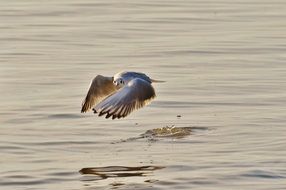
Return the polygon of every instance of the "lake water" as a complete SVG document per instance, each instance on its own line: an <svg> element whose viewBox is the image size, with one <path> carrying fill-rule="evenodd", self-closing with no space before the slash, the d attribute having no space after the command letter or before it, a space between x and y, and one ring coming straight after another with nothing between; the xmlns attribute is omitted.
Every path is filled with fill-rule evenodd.
<svg viewBox="0 0 286 190"><path fill-rule="evenodd" d="M281 190L286 188L286 4L285 0L237 0L233 1L221 0L176 0L170 1L154 0L140 1L68 0L48 1L30 0L24 1L11 0L1 1L0 12L0 104L0 190L41 190L58 188L62 190L119 189L214 189L225 190L234 189ZM90 113L80 114L81 103L86 93L92 78L99 74L110 76L122 70L127 70L144 72L152 78L168 82L154 84L158 96L150 105L133 113L125 119L117 120L107 120ZM178 129L189 129L188 133L182 136L146 135L157 129L169 126Z"/></svg>

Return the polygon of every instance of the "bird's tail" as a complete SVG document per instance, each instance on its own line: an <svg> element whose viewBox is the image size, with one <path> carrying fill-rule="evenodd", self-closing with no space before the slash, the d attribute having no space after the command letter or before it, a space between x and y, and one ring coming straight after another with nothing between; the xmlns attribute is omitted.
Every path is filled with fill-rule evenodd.
<svg viewBox="0 0 286 190"><path fill-rule="evenodd" d="M160 83L167 82L165 81L157 80L151 79L151 82L155 82L156 84L156 82Z"/></svg>

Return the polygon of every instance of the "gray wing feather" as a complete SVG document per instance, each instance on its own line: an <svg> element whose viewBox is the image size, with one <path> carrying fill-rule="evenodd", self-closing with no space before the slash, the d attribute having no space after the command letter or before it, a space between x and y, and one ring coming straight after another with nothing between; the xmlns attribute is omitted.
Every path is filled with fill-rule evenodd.
<svg viewBox="0 0 286 190"><path fill-rule="evenodd" d="M86 96L82 104L82 107L81 112L86 112L92 108L92 107L98 103L103 99L117 90L116 86L113 83L113 78L111 77L106 77L101 75L97 75L92 81L90 87Z"/></svg>
<svg viewBox="0 0 286 190"><path fill-rule="evenodd" d="M142 107L151 101L156 95L155 96L155 91L151 84L148 82L142 79L137 78L132 80L128 83L128 84L119 90L115 93L111 95L106 98L101 102L93 109L95 113L99 113L99 117L106 114L106 118L108 118L112 116L112 119L124 117L130 114L133 110L138 109Z"/></svg>

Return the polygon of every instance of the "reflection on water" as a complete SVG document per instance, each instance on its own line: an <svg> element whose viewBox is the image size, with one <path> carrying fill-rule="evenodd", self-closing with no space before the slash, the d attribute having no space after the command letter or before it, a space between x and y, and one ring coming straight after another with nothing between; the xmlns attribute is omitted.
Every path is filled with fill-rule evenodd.
<svg viewBox="0 0 286 190"><path fill-rule="evenodd" d="M98 167L82 168L79 172L84 175L91 174L97 176L98 178L89 179L91 178L85 179L83 179L88 181L97 180L110 178L119 177L128 177L141 176L145 176L150 175L152 171L164 168L165 167L159 166L142 166L138 167L116 166L109 166L105 167Z"/></svg>
<svg viewBox="0 0 286 190"><path fill-rule="evenodd" d="M96 167L84 168L79 171L83 176L84 177L80 180L84 183L84 186L89 186L93 187L94 185L100 181L105 180L107 185L112 187L112 189L121 186L125 189L132 189L145 188L158 181L157 179L152 178L156 176L153 172L156 170L159 170L165 168L161 166L141 166L137 167L123 166L108 166L106 167ZM138 181L138 177L144 179L138 187L132 183L130 183L130 181L134 181L134 182ZM110 178L114 180L110 182L107 180L110 179ZM146 184L141 184L144 183Z"/></svg>

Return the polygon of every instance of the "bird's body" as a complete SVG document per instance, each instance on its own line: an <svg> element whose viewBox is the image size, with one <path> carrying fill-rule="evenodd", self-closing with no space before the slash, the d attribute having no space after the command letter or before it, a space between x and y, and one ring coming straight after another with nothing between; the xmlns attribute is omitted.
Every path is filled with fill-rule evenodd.
<svg viewBox="0 0 286 190"><path fill-rule="evenodd" d="M138 109L142 107L151 101L156 96L155 91L151 83L154 82L163 82L153 80L143 73L135 72L121 72L114 75L114 77L106 77L98 75L93 79L86 97L83 102L81 112L86 112L92 108L93 108L94 113L98 113L99 117L106 114L106 118L112 117L112 119L118 118L125 117L131 113L134 109Z"/></svg>
<svg viewBox="0 0 286 190"><path fill-rule="evenodd" d="M116 80L122 78L126 84L131 80L137 78L143 79L144 80L150 83L152 83L151 80L146 74L137 72L121 72L114 75L114 80Z"/></svg>

